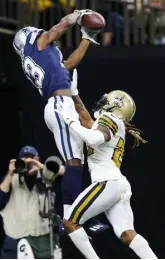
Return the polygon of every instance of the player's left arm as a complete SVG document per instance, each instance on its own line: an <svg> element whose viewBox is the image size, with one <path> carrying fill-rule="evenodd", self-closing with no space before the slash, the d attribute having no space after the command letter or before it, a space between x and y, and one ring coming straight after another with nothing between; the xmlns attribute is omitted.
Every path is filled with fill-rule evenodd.
<svg viewBox="0 0 165 260"><path fill-rule="evenodd" d="M62 18L60 22L52 27L50 30L45 32L41 34L37 41L38 48L40 51L46 48L48 45L57 40L70 28L74 26L80 17L82 17L85 12L86 12L85 10L79 11L80 10L75 10L73 13L69 14Z"/></svg>
<svg viewBox="0 0 165 260"><path fill-rule="evenodd" d="M114 118L106 113L105 113L101 115L98 121L98 126L96 130L91 129L87 129L75 122L70 119L70 123L69 124L72 129L79 135L82 140L91 146L95 147L105 142L110 141L111 137L115 135L117 133L118 129L118 125L115 119L116 118Z"/></svg>
<svg viewBox="0 0 165 260"><path fill-rule="evenodd" d="M92 147L96 147L105 142L109 141L111 137L109 130L106 127L102 126L98 126L98 128L96 130L92 129L88 129L77 123L78 122L71 121L69 124L70 128L86 143Z"/></svg>
<svg viewBox="0 0 165 260"><path fill-rule="evenodd" d="M86 9L84 10L75 10L73 13L69 14L62 18L60 22L54 26L48 31L45 32L41 34L37 41L38 48L40 51L44 49L50 44L53 42L58 40L67 30L71 28L78 22L81 24L81 21L84 15L89 15L93 12L90 10L86 10Z"/></svg>
<svg viewBox="0 0 165 260"><path fill-rule="evenodd" d="M118 129L112 131L111 128L111 121L109 121L109 118L101 116L100 118L103 119L99 122L98 120L98 127L96 130L92 129L88 129L82 126L79 122L75 122L73 118L72 120L72 113L66 103L62 103L62 102L59 104L57 104L57 109L55 109L55 111L62 115L63 118L65 122L84 142L88 144L92 147L95 147L105 142L110 140L112 135L115 134L115 133Z"/></svg>

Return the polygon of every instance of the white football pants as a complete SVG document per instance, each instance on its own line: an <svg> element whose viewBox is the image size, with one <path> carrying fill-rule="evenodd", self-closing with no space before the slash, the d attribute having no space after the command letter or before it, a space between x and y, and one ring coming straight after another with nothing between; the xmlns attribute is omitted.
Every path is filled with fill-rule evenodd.
<svg viewBox="0 0 165 260"><path fill-rule="evenodd" d="M65 161L75 158L79 159L83 162L83 142L72 129L69 129L68 125L64 122L60 114L58 114L55 110L57 103L61 102L66 102L68 105L68 109L70 109L74 120L78 122L79 122L79 116L77 112L76 111L74 103L72 98L65 96L57 96L49 98L47 105L45 107L44 116L45 122L47 126L54 135L55 141L58 149L60 153L64 160Z"/></svg>

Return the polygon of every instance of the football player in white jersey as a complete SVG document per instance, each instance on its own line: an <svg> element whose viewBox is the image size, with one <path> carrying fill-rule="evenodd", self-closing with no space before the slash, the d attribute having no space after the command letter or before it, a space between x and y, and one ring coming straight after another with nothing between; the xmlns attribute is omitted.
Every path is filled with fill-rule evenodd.
<svg viewBox="0 0 165 260"><path fill-rule="evenodd" d="M63 221L64 227L73 242L76 246L87 259L94 259L99 258L93 248L85 231L82 226L87 220L105 211L107 218L111 224L117 237L126 245L130 247L141 259L157 259L156 255L152 251L148 243L141 235L137 234L134 228L134 219L132 210L130 204L130 199L132 194L130 185L127 179L121 173L120 168L124 152L125 140L126 132L128 131L139 141L145 143L146 141L142 139L139 132L129 124L130 120L133 118L136 109L134 101L130 95L122 91L113 91L108 94L105 94L98 104L97 109L97 119L93 124L92 128L88 129L75 122L67 106L63 103L59 104L56 111L61 114L66 123L88 146L88 164L92 180L92 184L81 193L72 205L69 211L65 216Z"/></svg>

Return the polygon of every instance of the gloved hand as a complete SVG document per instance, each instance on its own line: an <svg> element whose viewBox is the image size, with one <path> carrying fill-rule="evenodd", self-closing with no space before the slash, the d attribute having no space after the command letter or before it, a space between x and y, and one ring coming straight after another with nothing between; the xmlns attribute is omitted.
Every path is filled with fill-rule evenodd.
<svg viewBox="0 0 165 260"><path fill-rule="evenodd" d="M101 30L96 31L90 30L86 28L82 27L81 29L82 35L82 39L86 39L98 45L101 45L99 43L94 40L94 38L100 31Z"/></svg>
<svg viewBox="0 0 165 260"><path fill-rule="evenodd" d="M66 103L60 102L58 103L57 104L57 109L56 107L55 112L59 113L62 117L64 121L67 125L69 125L73 122L75 121L72 119L72 112L68 104Z"/></svg>
<svg viewBox="0 0 165 260"><path fill-rule="evenodd" d="M73 96L77 96L79 92L78 91L77 84L78 86L78 78L77 69L74 69L72 79L71 86L70 91L71 89L71 95Z"/></svg>
<svg viewBox="0 0 165 260"><path fill-rule="evenodd" d="M86 15L90 15L94 12L92 10L88 9L84 9L82 10L75 10L75 12L79 12L80 14L80 16L77 21L78 24L81 25L83 16Z"/></svg>

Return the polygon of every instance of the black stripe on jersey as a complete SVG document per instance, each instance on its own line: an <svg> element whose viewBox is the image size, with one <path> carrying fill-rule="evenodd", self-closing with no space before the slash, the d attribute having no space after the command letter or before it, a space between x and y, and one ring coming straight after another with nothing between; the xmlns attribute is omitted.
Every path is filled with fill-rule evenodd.
<svg viewBox="0 0 165 260"><path fill-rule="evenodd" d="M114 136L116 134L118 130L118 126L117 125L111 118L106 115L104 115L100 117L98 123L99 124L104 126L104 125L110 129L112 132Z"/></svg>
<svg viewBox="0 0 165 260"><path fill-rule="evenodd" d="M102 119L100 120L99 120L98 124L106 127L107 128L109 129L107 130L111 130L114 136L115 134L116 133L114 128L111 126L110 128L109 124L104 120Z"/></svg>

